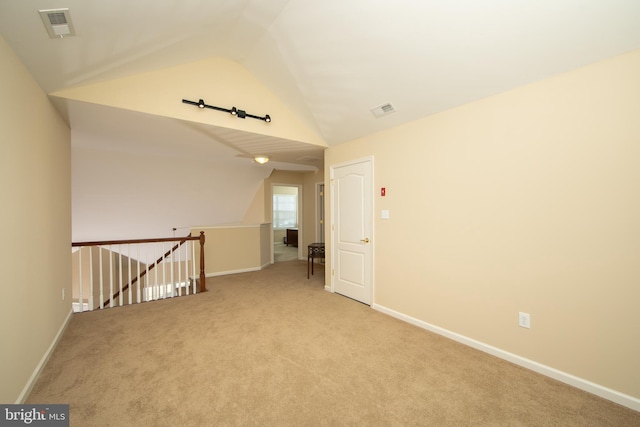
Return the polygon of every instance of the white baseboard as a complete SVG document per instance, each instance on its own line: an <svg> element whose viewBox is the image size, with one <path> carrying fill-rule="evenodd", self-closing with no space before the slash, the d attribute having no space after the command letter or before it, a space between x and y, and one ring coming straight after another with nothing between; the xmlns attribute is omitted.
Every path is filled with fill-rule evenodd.
<svg viewBox="0 0 640 427"><path fill-rule="evenodd" d="M206 277L212 277L228 275L235 274L250 272L259 271L264 269L272 265L273 265L270 261L258 267L252 267L243 269L231 270L206 274ZM304 259L300 259L298 260L302 260Z"/></svg>
<svg viewBox="0 0 640 427"><path fill-rule="evenodd" d="M82 310L80 310L80 303L78 302L73 302L72 305L72 310L74 313L79 312L84 312L89 311L89 304L87 303L83 303L82 306Z"/></svg>
<svg viewBox="0 0 640 427"><path fill-rule="evenodd" d="M60 327L57 333L49 347L34 370L17 399L15 404L23 404L34 386L40 374L53 352L64 332L73 314L73 309L72 309Z"/></svg>
<svg viewBox="0 0 640 427"><path fill-rule="evenodd" d="M385 314L448 338L497 357L572 386L629 408L640 412L640 399L625 394L550 367L467 337L409 316L378 304L373 304L372 308Z"/></svg>
<svg viewBox="0 0 640 427"><path fill-rule="evenodd" d="M261 267L251 267L249 268L241 269L224 271L211 273L206 274L206 277L214 277L227 275L243 273L250 272L259 271L263 268Z"/></svg>

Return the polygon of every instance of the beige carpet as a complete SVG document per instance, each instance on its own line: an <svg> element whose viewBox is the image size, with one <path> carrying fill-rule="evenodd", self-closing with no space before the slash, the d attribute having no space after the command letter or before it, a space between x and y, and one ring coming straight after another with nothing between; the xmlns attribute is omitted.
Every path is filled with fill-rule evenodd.
<svg viewBox="0 0 640 427"><path fill-rule="evenodd" d="M298 247L292 246L288 246L282 243L274 243L274 262L282 262L296 260L298 259Z"/></svg>
<svg viewBox="0 0 640 427"><path fill-rule="evenodd" d="M323 290L322 268L307 281L305 261L281 262L259 272L212 278L207 284L208 292L198 295L74 315L67 330L28 399L28 403L69 403L72 426L548 426L640 426L640 413L599 398L387 316L357 302Z"/></svg>

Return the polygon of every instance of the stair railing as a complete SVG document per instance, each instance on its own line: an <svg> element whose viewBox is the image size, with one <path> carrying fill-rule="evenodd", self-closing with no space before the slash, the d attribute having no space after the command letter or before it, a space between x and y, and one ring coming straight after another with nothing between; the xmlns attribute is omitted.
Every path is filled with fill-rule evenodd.
<svg viewBox="0 0 640 427"><path fill-rule="evenodd" d="M204 250L205 236L202 230L199 236L164 238L77 242L72 243L72 248L77 248L77 258L74 253L74 271L73 308L75 312L80 312L179 296L206 291L206 281L204 259ZM195 240L200 242L199 278L196 274L195 256ZM190 255L187 244L183 260L181 247L191 241ZM165 243L176 242L168 251L164 251ZM160 246L163 253L158 258L157 253ZM99 299L99 305L94 306L95 297ZM144 252L140 252L140 246L144 246Z"/></svg>

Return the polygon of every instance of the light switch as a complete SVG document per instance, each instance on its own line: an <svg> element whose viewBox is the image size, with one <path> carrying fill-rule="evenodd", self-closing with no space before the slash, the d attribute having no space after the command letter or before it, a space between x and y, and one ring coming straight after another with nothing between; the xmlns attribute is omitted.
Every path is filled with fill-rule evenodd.
<svg viewBox="0 0 640 427"><path fill-rule="evenodd" d="M381 219L389 219L389 210L382 210L381 213Z"/></svg>

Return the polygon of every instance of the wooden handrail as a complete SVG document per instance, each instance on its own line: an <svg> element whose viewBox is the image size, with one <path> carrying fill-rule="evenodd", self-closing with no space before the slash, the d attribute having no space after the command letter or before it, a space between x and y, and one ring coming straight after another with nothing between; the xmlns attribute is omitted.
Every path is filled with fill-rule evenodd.
<svg viewBox="0 0 640 427"><path fill-rule="evenodd" d="M198 236L193 236L189 235L184 237L162 238L138 239L119 240L101 241L77 242L72 243L72 247L93 246L102 246L120 244L150 243L182 241L198 240L201 238ZM203 235L205 231L200 231L201 235Z"/></svg>
<svg viewBox="0 0 640 427"><path fill-rule="evenodd" d="M193 236L189 235L184 237L164 238L139 239L117 240L94 241L82 242L73 242L71 247L102 246L126 244L156 243L163 242L179 242L159 258L145 270L140 273L140 279L144 276L166 258L168 257L183 244L189 241L199 240L200 244L200 292L206 292L206 280L204 258L204 248L205 238L204 231L200 231L200 236ZM121 291L119 290L104 302L103 306L107 306L111 301L119 296ZM135 277L122 288L122 292L126 291L128 288L137 282L138 277Z"/></svg>

